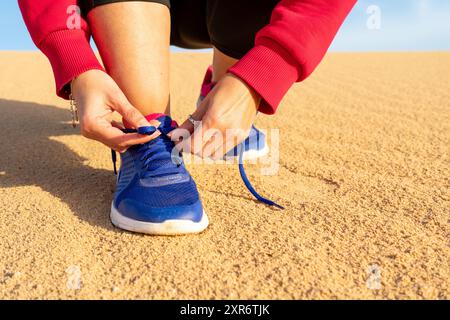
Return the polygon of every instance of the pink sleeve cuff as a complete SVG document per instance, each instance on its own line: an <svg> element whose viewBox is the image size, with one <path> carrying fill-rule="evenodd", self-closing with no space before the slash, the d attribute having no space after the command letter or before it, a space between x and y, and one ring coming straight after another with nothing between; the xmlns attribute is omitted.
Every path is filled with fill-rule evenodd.
<svg viewBox="0 0 450 320"><path fill-rule="evenodd" d="M94 69L104 70L94 53L89 43L89 38L83 30L61 30L50 33L39 45L40 48L50 61L55 78L57 95L63 98L68 99L70 91L66 86L73 78L86 71Z"/></svg>
<svg viewBox="0 0 450 320"><path fill-rule="evenodd" d="M259 109L260 112L267 114L274 114L279 104L284 96L291 87L300 77L295 62L285 50L276 43L267 39L260 39L258 44L253 48L239 61L231 68L228 71L242 79L261 96L262 100Z"/></svg>

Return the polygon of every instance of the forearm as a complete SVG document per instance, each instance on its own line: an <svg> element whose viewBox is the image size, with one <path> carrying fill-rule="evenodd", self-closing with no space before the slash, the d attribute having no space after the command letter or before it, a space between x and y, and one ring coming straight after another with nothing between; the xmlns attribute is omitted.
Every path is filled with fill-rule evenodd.
<svg viewBox="0 0 450 320"><path fill-rule="evenodd" d="M269 25L260 30L256 37L255 47L234 66L229 70L245 81L263 97L263 102L259 110L266 113L274 113L280 101L294 82L303 80L311 74L323 58L342 23L356 2L356 0L282 0L274 10Z"/></svg>
<svg viewBox="0 0 450 320"><path fill-rule="evenodd" d="M90 35L88 26L86 22L76 11L76 0L61 0L57 1L51 0L19 0L18 2L26 25L33 41L36 45L48 58L51 64L54 73L57 92L61 97L67 98L69 92L65 90L67 84L76 76L88 70L102 68L89 44L89 39Z"/></svg>

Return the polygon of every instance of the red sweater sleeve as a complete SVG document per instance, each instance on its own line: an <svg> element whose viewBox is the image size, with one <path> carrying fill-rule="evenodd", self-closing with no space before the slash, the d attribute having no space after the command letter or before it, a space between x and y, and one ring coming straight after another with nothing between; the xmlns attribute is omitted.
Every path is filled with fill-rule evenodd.
<svg viewBox="0 0 450 320"><path fill-rule="evenodd" d="M274 9L269 25L260 30L256 36L255 45L239 62L228 71L239 77L260 94L263 99L259 109L263 113L274 114L282 98L294 83L305 79L311 74L323 58L342 23L356 2L356 0L282 0Z"/></svg>
<svg viewBox="0 0 450 320"><path fill-rule="evenodd" d="M89 29L87 23L77 14L74 15L73 6L77 5L77 0L19 0L18 2L26 25L33 40L37 47L46 55L50 62L52 67L55 79L57 94L61 97L68 98L68 92L66 85L76 76L88 70L95 69L103 70L89 43L90 35Z"/></svg>

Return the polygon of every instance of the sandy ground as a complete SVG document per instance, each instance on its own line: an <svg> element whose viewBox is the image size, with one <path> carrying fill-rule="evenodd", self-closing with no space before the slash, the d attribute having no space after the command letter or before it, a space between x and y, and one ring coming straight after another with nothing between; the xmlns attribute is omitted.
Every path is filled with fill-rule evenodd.
<svg viewBox="0 0 450 320"><path fill-rule="evenodd" d="M110 224L108 216L115 183L108 149L98 143L84 139L68 124L70 119L67 103L55 97L53 80L47 60L38 53L0 53L0 104L1 120L0 151L0 298L161 298L165 299L256 298L270 299L339 298L417 298L450 299L450 251L449 246L450 178L450 53L384 54L330 54L309 81L294 87L285 99L276 116L260 116L256 125L264 129L280 129L280 160L278 174L270 176L260 174L263 164L248 165L248 173L258 190L286 206L286 211L273 210L252 200L240 180L236 166L190 164L190 170L196 180L211 222L209 229L199 236L151 237L121 231ZM193 109L203 72L210 59L210 54L173 54L172 97L175 118L180 120Z"/></svg>

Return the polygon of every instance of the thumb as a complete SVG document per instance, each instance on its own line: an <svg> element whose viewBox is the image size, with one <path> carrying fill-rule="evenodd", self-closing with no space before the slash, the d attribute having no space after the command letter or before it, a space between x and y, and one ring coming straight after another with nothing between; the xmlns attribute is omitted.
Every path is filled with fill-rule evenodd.
<svg viewBox="0 0 450 320"><path fill-rule="evenodd" d="M114 109L120 114L122 115L124 122L125 122L130 125L136 129L140 127L147 126L151 125L150 124L146 118L142 115L142 113L133 106L131 104L125 97L119 104L115 105Z"/></svg>

